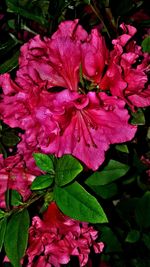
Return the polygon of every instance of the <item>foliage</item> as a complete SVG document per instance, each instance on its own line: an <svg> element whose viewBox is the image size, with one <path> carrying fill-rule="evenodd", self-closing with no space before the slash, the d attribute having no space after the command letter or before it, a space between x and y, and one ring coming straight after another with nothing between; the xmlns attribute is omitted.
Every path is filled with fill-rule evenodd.
<svg viewBox="0 0 150 267"><path fill-rule="evenodd" d="M36 164L36 178L30 183L30 195L26 200L17 189L12 188L7 190L5 194L6 206L0 209L0 247L2 262L6 254L11 263L2 263L7 266L19 267L23 266L21 260L24 256L28 245L28 231L34 215L42 215L52 201L55 201L60 210L66 215L79 221L91 223L99 232L99 240L104 242L105 247L102 254L98 256L91 253L91 259L94 267L101 267L100 262L104 261L110 267L130 267L150 266L149 254L150 250L150 176L150 165L149 161L150 135L149 107L133 109L129 104L130 123L138 127L135 137L129 143L112 144L105 156L105 160L97 171L90 170L76 158L68 154L59 157L37 151L32 156L33 163ZM33 1L4 0L0 6L0 26L1 30L0 43L0 55L1 59L0 70L1 74L9 72L13 78L18 67L18 60L21 46L38 33L42 37L52 35L56 30L60 22L79 18L81 25L89 32L95 27L100 28L106 40L108 48L112 48L112 39L116 38L120 33L119 25L123 22L127 24L131 23L137 27L136 37L138 45L142 46L143 52L149 53L150 36L148 35L150 24L150 17L148 13L148 1L116 0L91 1L69 0ZM0 129L0 152L6 159L16 153L19 142L24 131L16 127L10 127L1 120ZM80 87L86 84L93 90L94 86L89 80L84 81L81 73ZM69 263L63 266L80 266L73 257ZM0 189L2 186L2 179L0 174ZM4 170L4 167L0 165L0 169ZM139 16L143 16L142 21ZM62 88L53 88L58 90Z"/></svg>

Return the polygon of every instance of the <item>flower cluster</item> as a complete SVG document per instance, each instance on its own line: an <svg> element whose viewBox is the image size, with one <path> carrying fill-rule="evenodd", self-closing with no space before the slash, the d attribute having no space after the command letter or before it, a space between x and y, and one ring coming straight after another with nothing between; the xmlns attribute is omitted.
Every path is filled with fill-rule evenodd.
<svg viewBox="0 0 150 267"><path fill-rule="evenodd" d="M148 54L143 52L133 39L136 29L130 25L121 24L123 34L112 42L112 51L108 50L103 36L95 29L88 33L78 24L78 20L61 22L57 31L50 38L46 37L42 38L38 35L22 46L19 61L19 67L15 77L12 81L10 74L6 73L0 76L0 86L3 92L0 102L0 119L13 128L18 127L23 130L20 136L21 140L17 147L17 155L11 156L5 159L0 158L0 207L5 209L5 193L7 189L16 189L26 201L30 195L30 186L35 177L41 173L35 165L32 153L39 152L47 154L53 154L57 157L67 154L71 154L78 159L90 169L97 170L105 158L105 153L109 148L111 144L121 143L132 140L138 127L129 122L130 116L128 110L135 112L138 107L145 107L150 105L150 85L148 85L148 75L150 58ZM28 262L26 267L58 267L69 262L71 256L77 256L81 267L87 264L91 246L97 254L102 252L104 244L95 242L99 233L86 223L76 221L67 217L60 212L55 203L51 203L42 220L37 216L33 218L29 233L29 244L25 258Z"/></svg>
<svg viewBox="0 0 150 267"><path fill-rule="evenodd" d="M103 80L101 86L105 90L109 89L112 95L118 96L119 98L124 99L129 106L134 110L135 107L145 107L150 105L150 85L148 85L148 76L147 76L149 69L150 57L148 53L142 53L141 49L132 38L136 31L136 30L133 26L129 26L122 24L121 27L125 33L119 37L119 38L113 41L114 48L110 55L110 63Z"/></svg>
<svg viewBox="0 0 150 267"><path fill-rule="evenodd" d="M32 163L32 152L39 151L43 153L54 154L59 157L65 154L71 154L82 161L89 168L96 170L102 163L105 157L105 153L111 144L125 142L131 140L134 136L136 131L136 127L128 123L129 115L124 103L127 103L134 111L134 107L141 107L149 105L150 101L150 89L147 85L147 75L149 58L147 54L143 54L140 48L132 38L136 31L134 27L122 25L124 33L117 40L113 40L114 48L111 52L107 49L104 38L98 32L96 28L89 34L78 24L78 20L62 22L57 31L53 34L51 38L46 37L42 40L40 36L36 36L27 43L22 46L19 62L19 69L13 82L8 74L5 74L0 77L0 85L2 86L4 94L0 105L1 117L5 122L12 127L19 127L25 131L21 141L18 147L19 154L23 154L29 168ZM138 61L142 56L142 62Z"/></svg>
<svg viewBox="0 0 150 267"><path fill-rule="evenodd" d="M96 254L102 252L104 245L102 242L97 243L96 240L98 236L98 232L86 223L81 223L69 218L61 213L54 202L52 202L43 216L43 221L38 216L34 217L32 221L32 225L29 231L29 246L27 250L28 262L27 267L39 267L41 266L52 267L50 266L59 267L63 264L67 264L70 260L70 256L77 256L81 267L84 266L88 262L88 258L90 251L90 249L92 246Z"/></svg>

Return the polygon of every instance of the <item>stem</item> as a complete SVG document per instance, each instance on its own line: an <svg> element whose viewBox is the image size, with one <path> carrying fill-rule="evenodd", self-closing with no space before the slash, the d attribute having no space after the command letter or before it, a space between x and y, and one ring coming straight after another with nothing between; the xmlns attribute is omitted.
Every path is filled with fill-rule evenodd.
<svg viewBox="0 0 150 267"><path fill-rule="evenodd" d="M101 22L106 30L108 36L111 40L111 36L107 27L103 19L102 15L101 15L99 10L97 8L94 2L93 1L93 6L91 3L90 6L92 10Z"/></svg>
<svg viewBox="0 0 150 267"><path fill-rule="evenodd" d="M8 217L15 213L18 213L22 211L22 210L27 208L32 204L44 196L47 192L43 192L43 193L39 195L35 194L33 194L27 203L24 203L18 207L13 208L13 209L6 213L6 217Z"/></svg>

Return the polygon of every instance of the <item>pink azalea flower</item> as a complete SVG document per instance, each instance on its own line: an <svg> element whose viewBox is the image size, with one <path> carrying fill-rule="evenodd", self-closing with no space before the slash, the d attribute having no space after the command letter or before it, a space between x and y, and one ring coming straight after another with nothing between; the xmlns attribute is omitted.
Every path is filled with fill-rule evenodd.
<svg viewBox="0 0 150 267"><path fill-rule="evenodd" d="M108 62L108 51L106 47L104 38L98 33L97 29L93 29L87 40L82 46L82 69L83 73L86 77L87 78L91 80L97 84L100 83L103 73L105 67Z"/></svg>
<svg viewBox="0 0 150 267"><path fill-rule="evenodd" d="M137 107L145 107L150 105L150 86L147 87L148 76L147 75L149 67L150 58L148 54L142 52L140 47L136 45L136 43L130 38L136 33L136 29L130 25L126 25L122 24L121 26L124 31L123 35L119 36L116 40L113 40L114 48L110 56L110 63L106 72L100 85L102 89L110 89L112 95L117 96L125 100L130 107L134 110L134 106ZM142 55L143 59L141 63L137 63Z"/></svg>
<svg viewBox="0 0 150 267"><path fill-rule="evenodd" d="M24 138L23 138L32 153L39 150L44 153L52 153L59 157L65 154L71 154L82 161L91 169L96 170L105 159L105 151L108 150L110 144L126 142L132 139L136 131L136 127L128 124L129 115L126 109L124 109L124 102L112 96L108 96L104 93L97 94L94 92L90 92L86 95L82 95L75 92L74 93L69 90L64 90L59 93L50 93L47 91L41 91L38 95L35 87L32 93L23 92L20 87L20 92L14 93L15 86L11 82L12 90L9 87L9 91L0 105L3 121L13 127L19 127L25 130ZM7 74L3 77L10 79ZM5 84L4 87L4 94L5 92ZM19 148L19 153L21 153Z"/></svg>
<svg viewBox="0 0 150 267"><path fill-rule="evenodd" d="M19 155L11 156L5 159L4 160L1 154L0 156L0 206L1 208L5 208L5 193L7 189L13 189L18 191L22 196L24 200L24 201L30 196L31 192L29 188L29 187L34 179L35 178L35 174L31 171L29 172L25 166L25 162L23 161ZM40 172L41 171L37 172L40 173Z"/></svg>
<svg viewBox="0 0 150 267"><path fill-rule="evenodd" d="M78 24L78 20L73 21L66 21L61 23L57 31L53 34L51 38L45 38L41 41L40 35L36 36L27 43L22 46L20 60L19 58L20 67L17 73L16 81L22 88L30 88L34 84L38 84L48 89L52 87L61 87L70 89L72 91L78 91L79 75L79 69L82 64L83 75L94 82L99 83L103 74L103 72L108 60L108 50L105 44L104 38L99 34L97 29L92 30L91 34L88 35L86 31Z"/></svg>
<svg viewBox="0 0 150 267"><path fill-rule="evenodd" d="M46 38L42 41L38 35L21 48L20 67L15 82L11 80L9 74L0 75L0 85L3 89L4 94L0 106L1 117L5 123L13 127L19 127L25 131L22 141L19 146L19 153L22 154L21 150L27 148L28 152L26 152L24 157L28 158L33 152L40 151L44 153L52 153L59 157L65 154L71 154L82 161L91 169L96 170L104 160L105 154L111 144L125 142L131 140L134 136L136 131L136 127L128 124L129 115L126 109L124 109L124 102L116 98L103 93L90 92L86 95L77 92L77 87L79 80L79 69L82 62L83 74L94 83L104 83L105 77L107 83L111 80L107 77L109 71L114 83L116 80L119 86L117 88L118 92L113 94L120 97L120 86L128 84L121 77L122 71L121 66L117 63L118 54L116 57L116 62L113 70L108 70L103 79L104 66L108 63L108 53L103 38L98 34L97 30L93 30L89 37L76 20L61 23L58 30L51 38ZM121 63L126 66L127 77L132 74L129 68L131 63L134 59L130 52L130 62ZM47 89L54 86L59 86L68 88L58 92L48 91ZM59 71L59 64L63 64L63 70ZM29 160L29 165L33 166L33 160ZM133 30L128 27L132 35ZM130 89L134 87L131 82ZM138 73L143 71L139 69Z"/></svg>
<svg viewBox="0 0 150 267"><path fill-rule="evenodd" d="M45 213L42 221L38 216L34 217L32 221L32 225L29 231L29 243L28 248L26 253L28 257L28 263L27 267L31 267L44 266L48 267L51 266L55 267L59 267L63 264L67 264L70 260L70 256L76 256L79 260L80 266L83 266L87 263L91 247L97 246L95 253L101 253L103 249L104 245L102 242L96 243L95 239L96 240L98 236L98 232L86 223L81 223L70 218L62 214L59 210L54 202L49 205L48 209Z"/></svg>
<svg viewBox="0 0 150 267"><path fill-rule="evenodd" d="M88 35L84 29L78 24L78 20L73 21L67 21L60 24L58 30L52 35L51 39L45 37L42 41L38 35L32 39L26 44L22 46L21 50L21 54L19 62L21 67L18 72L16 81L22 86L25 86L25 81L27 77L27 84L32 79L36 84L38 80L42 82L46 82L47 89L54 86L68 88L77 91L77 87L79 79L79 70L81 62L81 41L83 42L87 37Z"/></svg>
<svg viewBox="0 0 150 267"><path fill-rule="evenodd" d="M59 158L64 154L71 154L79 159L85 163L90 169L96 170L104 160L105 156L105 151L108 150L110 144L117 143L121 143L130 140L134 137L136 131L136 127L128 124L129 115L126 109L124 109L124 102L114 97L108 96L104 93L95 94L95 92L91 92L86 95L82 95L76 94L76 99L69 99L64 101L65 97L65 91L64 91L58 95L57 101L64 107L64 114L55 117L58 122L61 130L60 134L55 137L48 147L41 146L41 149L46 153L55 153Z"/></svg>

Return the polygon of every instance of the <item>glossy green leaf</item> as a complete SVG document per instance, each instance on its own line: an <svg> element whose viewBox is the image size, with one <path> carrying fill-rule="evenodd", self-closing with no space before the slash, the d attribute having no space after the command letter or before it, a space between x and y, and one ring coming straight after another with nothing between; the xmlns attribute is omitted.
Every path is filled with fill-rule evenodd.
<svg viewBox="0 0 150 267"><path fill-rule="evenodd" d="M75 182L71 184L61 188L62 187L55 187L54 192L54 198L58 206L64 214L65 214L77 220L89 222L94 223L104 223L108 222L106 215L104 211L96 199L85 190L79 183Z"/></svg>
<svg viewBox="0 0 150 267"><path fill-rule="evenodd" d="M142 228L146 228L150 227L150 211L149 213L150 209L150 191L148 191L142 196L143 197L139 199L136 206L135 212L135 216L137 224Z"/></svg>
<svg viewBox="0 0 150 267"><path fill-rule="evenodd" d="M112 197L117 194L118 190L117 185L115 183L111 183L109 184L100 186L96 185L97 186L93 185L89 185L91 186L88 185L97 195L103 198L103 199L107 199Z"/></svg>
<svg viewBox="0 0 150 267"><path fill-rule="evenodd" d="M140 232L138 230L134 230L132 229L128 234L125 240L126 242L130 243L134 243L138 241L140 237Z"/></svg>
<svg viewBox="0 0 150 267"><path fill-rule="evenodd" d="M51 158L47 155L40 153L34 153L33 156L35 160L37 166L42 170L46 172L53 172L54 170L53 162Z"/></svg>
<svg viewBox="0 0 150 267"><path fill-rule="evenodd" d="M116 150L121 151L119 152L127 153L128 155L129 151L127 145L123 144L119 144L115 146Z"/></svg>
<svg viewBox="0 0 150 267"><path fill-rule="evenodd" d="M70 155L64 155L62 158L58 159L58 161L56 167L56 174L55 178L57 185L62 186L66 185L67 184L73 180L83 169L82 165L79 162L79 161Z"/></svg>
<svg viewBox="0 0 150 267"><path fill-rule="evenodd" d="M143 49L144 52L146 52L150 53L150 36L147 37L143 40L141 45Z"/></svg>
<svg viewBox="0 0 150 267"><path fill-rule="evenodd" d="M1 250L3 245L5 234L7 222L7 220L8 219L4 218L0 220L0 252Z"/></svg>
<svg viewBox="0 0 150 267"><path fill-rule="evenodd" d="M19 193L19 192L15 190L11 190L10 193L10 201L12 206L17 206L21 204L22 204L22 197Z"/></svg>
<svg viewBox="0 0 150 267"><path fill-rule="evenodd" d="M139 108L137 111L137 112L132 113L132 117L133 117L131 121L132 124L135 125L145 125L145 120L144 111L143 113L142 109Z"/></svg>
<svg viewBox="0 0 150 267"><path fill-rule="evenodd" d="M129 166L120 162L114 160L110 160L107 166L100 172L96 172L89 177L85 182L88 186L92 187L93 186L100 186L105 185L111 183L116 180L123 176L128 172L129 168Z"/></svg>
<svg viewBox="0 0 150 267"><path fill-rule="evenodd" d="M27 210L25 209L20 212L16 214L13 214L10 219L7 226L5 236L4 245L6 253L7 256L14 267L19 267L21 266L20 261L21 259L24 255L27 245L28 239L29 219L29 215Z"/></svg>
<svg viewBox="0 0 150 267"><path fill-rule="evenodd" d="M6 72L10 72L11 71L18 66L18 63L19 51L16 51L18 52L14 53L12 57L4 62L4 63L0 65L0 73L2 74Z"/></svg>
<svg viewBox="0 0 150 267"><path fill-rule="evenodd" d="M46 188L52 185L54 178L54 176L47 174L45 175L37 176L34 181L33 181L31 186L31 190L41 190Z"/></svg>

